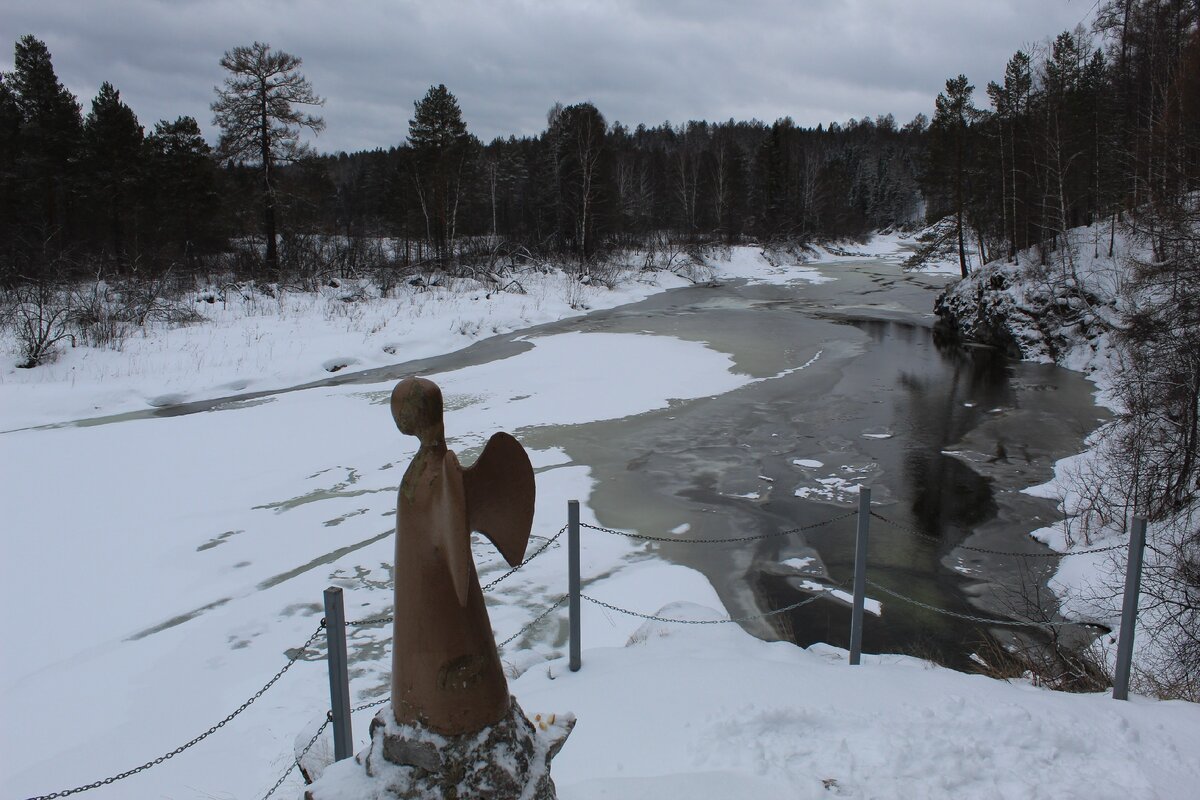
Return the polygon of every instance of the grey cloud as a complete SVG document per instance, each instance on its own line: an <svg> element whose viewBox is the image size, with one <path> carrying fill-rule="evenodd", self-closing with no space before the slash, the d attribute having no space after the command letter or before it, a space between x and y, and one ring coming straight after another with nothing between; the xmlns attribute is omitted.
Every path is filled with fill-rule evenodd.
<svg viewBox="0 0 1200 800"><path fill-rule="evenodd" d="M323 111L328 125L315 146L330 151L392 146L404 140L413 104L431 84L444 83L458 96L470 129L485 141L497 135L535 134L543 128L551 103L593 100L609 120L627 124L756 118L769 122L786 115L805 125L892 112L902 123L921 111L928 114L946 78L963 71L980 88L999 76L1012 52L1084 21L1092 6L1083 0L993 0L987 3L935 0L915 4L898 0L614 1L383 2L379 0L257 0L253 4L232 0L45 0L3 13L0 46L6 47L27 32L47 41L60 76L87 108L102 80L112 81L146 126L184 114L195 116L214 140L208 106L222 77L218 62L223 50L258 39L301 56L314 88L329 101ZM0 57L0 69L11 68L10 50Z"/></svg>

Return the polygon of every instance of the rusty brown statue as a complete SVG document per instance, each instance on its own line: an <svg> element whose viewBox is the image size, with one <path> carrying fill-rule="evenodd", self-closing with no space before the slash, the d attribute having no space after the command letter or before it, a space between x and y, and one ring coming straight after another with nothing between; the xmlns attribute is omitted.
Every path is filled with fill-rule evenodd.
<svg viewBox="0 0 1200 800"><path fill-rule="evenodd" d="M391 413L400 432L420 439L420 446L400 484L397 507L395 566L395 610L391 685L393 710L397 724L419 724L445 736L472 733L499 722L510 711L510 698L472 555L471 535L474 530L488 537L510 565L515 566L524 558L534 514L535 486L532 466L522 446L508 433L493 434L473 467L464 469L445 443L442 394L436 384L424 378L406 378L391 393Z"/></svg>
<svg viewBox="0 0 1200 800"><path fill-rule="evenodd" d="M328 765L304 795L310 800L347 796L346 791L392 800L442 800L452 798L556 800L550 764L574 726L573 714L538 715L535 727L508 690L471 552L472 531L487 535L512 567L522 562L531 530L535 495L534 474L527 454L514 437L502 432L492 436L474 465L464 470L445 443L442 396L438 386L425 378L406 378L391 393L391 413L400 432L419 438L421 445L401 481L397 501L394 624L391 703L371 721L371 744L353 759Z"/></svg>

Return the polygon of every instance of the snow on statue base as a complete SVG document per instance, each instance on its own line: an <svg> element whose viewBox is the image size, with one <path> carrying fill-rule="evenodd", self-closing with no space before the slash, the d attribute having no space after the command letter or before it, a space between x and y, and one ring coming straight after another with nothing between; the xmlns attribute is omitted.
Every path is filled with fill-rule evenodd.
<svg viewBox="0 0 1200 800"><path fill-rule="evenodd" d="M397 724L390 704L383 707L371 723L371 742L368 748L353 758L330 765L304 795L307 800L555 800L555 787L550 775L550 760L558 753L576 722L573 715L537 715L531 723L513 697L508 715L495 724L474 733L452 736L440 735L418 724Z"/></svg>

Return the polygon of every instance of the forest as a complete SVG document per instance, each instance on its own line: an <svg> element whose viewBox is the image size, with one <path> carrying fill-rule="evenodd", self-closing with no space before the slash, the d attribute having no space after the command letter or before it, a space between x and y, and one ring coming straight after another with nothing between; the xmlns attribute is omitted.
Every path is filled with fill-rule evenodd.
<svg viewBox="0 0 1200 800"><path fill-rule="evenodd" d="M551 105L543 133L482 143L468 131L455 96L443 85L429 87L395 145L366 152L319 154L300 142L300 132L324 127L314 112L324 102L300 71L301 59L261 44L231 49L220 61L229 76L211 106L222 138L212 146L193 117L159 121L148 132L114 86L103 82L87 112L57 78L46 44L29 34L15 44L14 69L0 79L0 285L79 277L184 274L217 269L276 280L333 269L345 273L502 263L513 258L557 258L583 264L659 243L805 242L859 237L892 226L917 226L949 216L965 276L969 246L986 261L1034 246L1049 254L1064 231L1130 210L1163 209L1194 188L1197 177L1196 75L1200 73L1195 4L1164 0L1111 0L1100 7L1092 30L1065 31L1033 52L1015 52L1001 80L986 86L986 108L966 75L951 77L935 101L935 114L899 125L890 114L804 128L787 117L768 124L756 120L627 126L611 122L590 102Z"/></svg>
<svg viewBox="0 0 1200 800"><path fill-rule="evenodd" d="M266 101L288 107L275 119L246 133L231 130L239 124L227 115L220 144L210 148L192 117L159 122L148 135L113 85L103 84L87 115L55 76L46 45L28 35L16 44L16 69L0 85L4 156L3 280L6 284L66 273L147 274L223 266L276 278L329 266L345 272L459 265L503 252L589 261L621 248L640 247L663 235L681 241L793 240L850 236L918 219L927 122L922 116L900 128L889 115L806 130L789 120L628 127L610 124L593 104L553 105L540 136L499 138L485 145L468 132L455 96L440 84L415 103L405 142L384 150L319 155L297 144L295 134L305 121L285 118L297 103L275 88L261 90ZM257 44L226 55L250 58L249 70L275 69L271 59L289 61L292 77L300 60ZM341 241L333 264L312 264L313 236ZM369 247L383 239L395 247Z"/></svg>

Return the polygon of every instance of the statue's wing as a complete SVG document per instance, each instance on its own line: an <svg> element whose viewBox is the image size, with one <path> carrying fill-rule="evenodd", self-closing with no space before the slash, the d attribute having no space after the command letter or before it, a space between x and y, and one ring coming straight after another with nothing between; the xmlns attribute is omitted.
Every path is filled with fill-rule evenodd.
<svg viewBox="0 0 1200 800"><path fill-rule="evenodd" d="M473 558L470 545L470 533L467 515L467 502L464 489L463 472L453 451L447 451L444 457L442 490L438 499L438 525L441 529L442 539L441 546L460 606L466 606L471 581Z"/></svg>
<svg viewBox="0 0 1200 800"><path fill-rule="evenodd" d="M494 434L473 466L463 472L469 528L487 536L511 566L516 566L524 558L534 514L535 484L532 466L522 445L511 435L502 432Z"/></svg>

